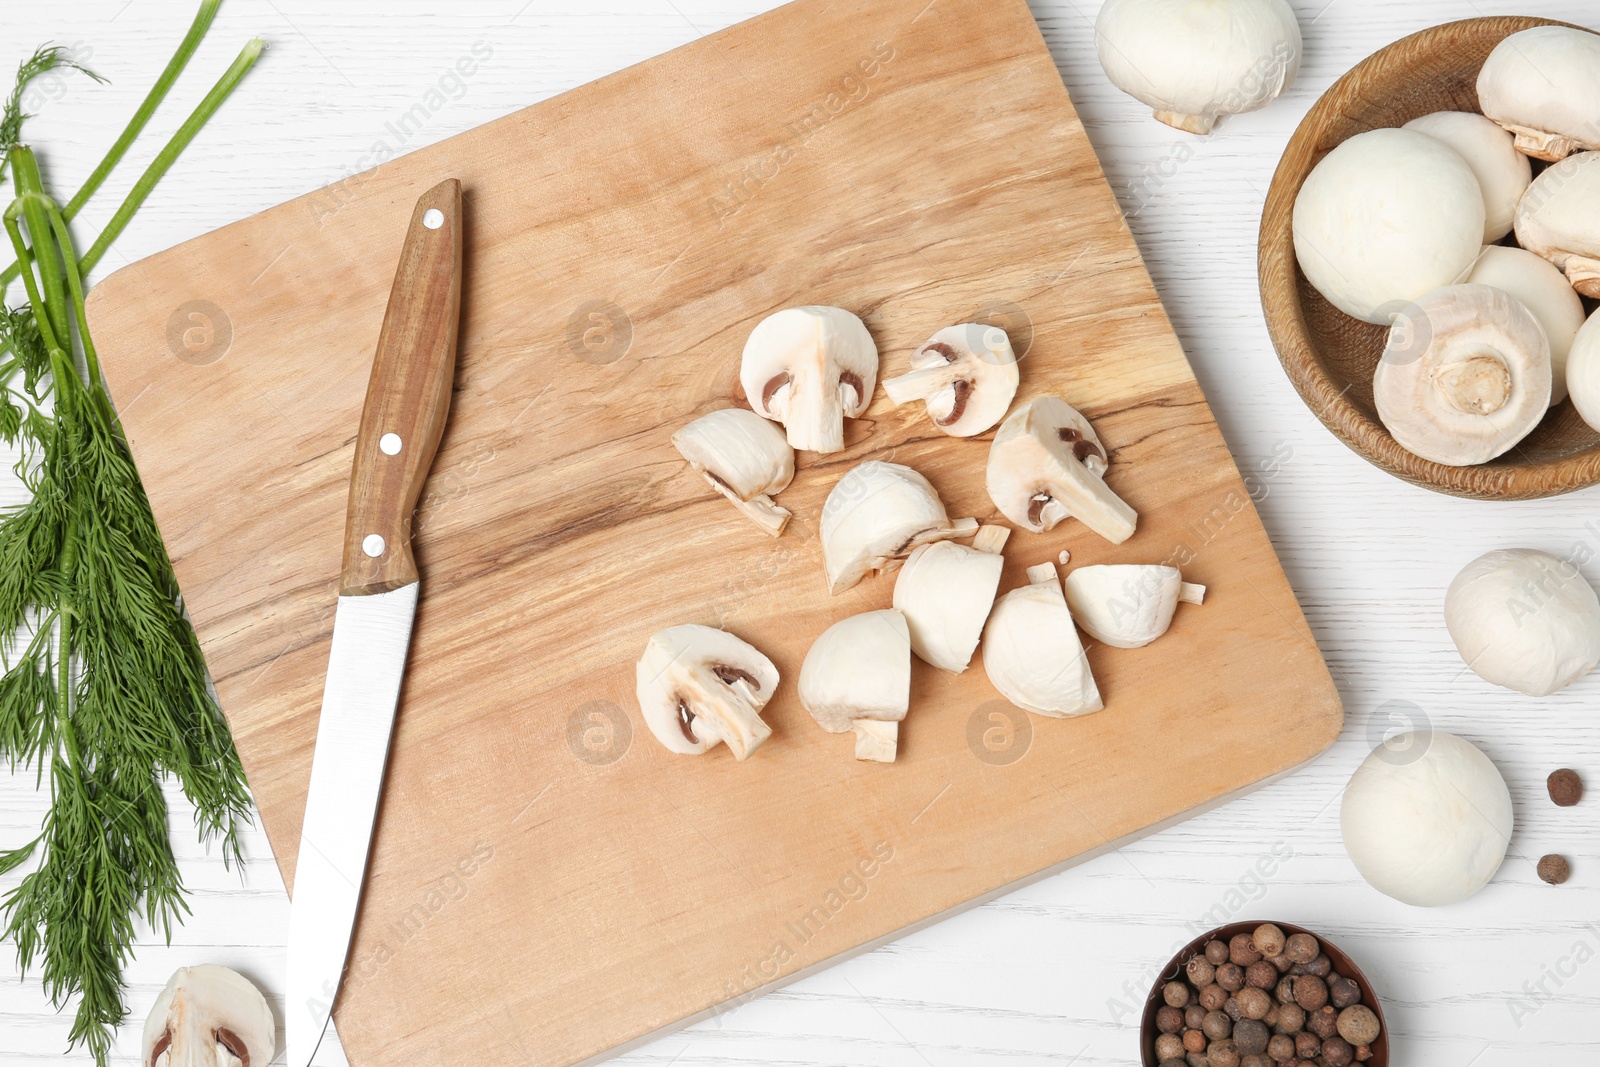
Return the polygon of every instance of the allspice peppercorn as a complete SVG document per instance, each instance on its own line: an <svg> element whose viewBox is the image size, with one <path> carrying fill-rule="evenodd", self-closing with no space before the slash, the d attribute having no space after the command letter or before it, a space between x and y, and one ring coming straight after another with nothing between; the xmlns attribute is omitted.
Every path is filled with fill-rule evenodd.
<svg viewBox="0 0 1600 1067"><path fill-rule="evenodd" d="M1239 934L1232 937L1229 942L1230 961L1242 968L1246 967L1262 958L1261 954L1254 945L1251 936L1247 934Z"/></svg>
<svg viewBox="0 0 1600 1067"><path fill-rule="evenodd" d="M1190 989L1188 985L1181 981L1174 980L1167 983L1163 988L1162 996L1166 1004L1180 1009L1186 1006L1190 997Z"/></svg>
<svg viewBox="0 0 1600 1067"><path fill-rule="evenodd" d="M1247 1018L1253 1020L1261 1020L1271 1008L1271 999L1265 992L1254 987L1246 987L1238 992L1235 996L1243 1015Z"/></svg>
<svg viewBox="0 0 1600 1067"><path fill-rule="evenodd" d="M1199 997L1200 1005L1210 1012L1220 1011L1228 999L1228 992L1219 985L1214 983L1201 990Z"/></svg>
<svg viewBox="0 0 1600 1067"><path fill-rule="evenodd" d="M1242 967L1230 962L1217 967L1215 973L1215 982L1230 993L1238 992L1245 985L1245 973Z"/></svg>
<svg viewBox="0 0 1600 1067"><path fill-rule="evenodd" d="M1196 1003L1192 1003L1184 1009L1184 1026L1189 1029L1200 1029L1207 1011L1204 1007Z"/></svg>
<svg viewBox="0 0 1600 1067"><path fill-rule="evenodd" d="M1202 1023L1202 1030L1206 1037L1213 1041L1223 1040L1232 1036L1233 1022L1226 1014L1220 1011L1213 1011L1208 1013Z"/></svg>
<svg viewBox="0 0 1600 1067"><path fill-rule="evenodd" d="M1207 1054L1209 1067L1239 1067L1240 1058L1231 1040L1226 1039L1211 1044Z"/></svg>
<svg viewBox="0 0 1600 1067"><path fill-rule="evenodd" d="M1184 1017L1181 1010L1169 1005L1164 1005L1158 1009L1155 1019L1157 1030L1163 1034L1177 1033L1184 1025Z"/></svg>
<svg viewBox="0 0 1600 1067"><path fill-rule="evenodd" d="M1305 973L1325 979L1332 971L1331 959L1324 954L1319 954L1305 965Z"/></svg>
<svg viewBox="0 0 1600 1067"><path fill-rule="evenodd" d="M1295 977L1286 975L1279 980L1275 988L1276 999L1282 1004L1288 1004L1294 1002L1293 987Z"/></svg>
<svg viewBox="0 0 1600 1067"><path fill-rule="evenodd" d="M1294 979L1294 999L1297 1004L1308 1012L1312 1012L1327 1004L1329 997L1328 985L1320 978L1313 975L1302 975Z"/></svg>
<svg viewBox="0 0 1600 1067"><path fill-rule="evenodd" d="M1216 939L1207 943L1205 950L1206 959L1214 966L1219 966L1229 961L1229 950L1226 944Z"/></svg>
<svg viewBox="0 0 1600 1067"><path fill-rule="evenodd" d="M1240 1061L1240 1067L1273 1067L1271 1061L1263 1054L1242 1055Z"/></svg>
<svg viewBox="0 0 1600 1067"><path fill-rule="evenodd" d="M1272 989L1276 986L1279 976L1275 967L1269 962L1265 960L1259 960L1246 968L1245 976L1246 984L1265 990Z"/></svg>
<svg viewBox="0 0 1600 1067"><path fill-rule="evenodd" d="M1223 1012L1235 1023L1245 1017L1241 1005L1235 996L1230 996L1222 1008Z"/></svg>
<svg viewBox="0 0 1600 1067"><path fill-rule="evenodd" d="M1281 956L1285 948L1286 938L1283 930L1274 924L1268 923L1258 926L1253 935L1252 940L1255 947L1262 957L1269 959Z"/></svg>
<svg viewBox="0 0 1600 1067"><path fill-rule="evenodd" d="M1355 1047L1355 1057L1358 1062L1365 1062L1371 1059L1373 1055L1370 1045L1363 1044Z"/></svg>
<svg viewBox="0 0 1600 1067"><path fill-rule="evenodd" d="M1352 979L1336 974L1328 979L1329 1001L1335 1008L1341 1009L1360 1002L1361 996L1359 984Z"/></svg>
<svg viewBox="0 0 1600 1067"><path fill-rule="evenodd" d="M1207 1050L1209 1043L1205 1034L1196 1028L1185 1031L1182 1038L1184 1047L1187 1052L1203 1052Z"/></svg>
<svg viewBox="0 0 1600 1067"><path fill-rule="evenodd" d="M1320 953L1320 946L1315 937L1309 934L1298 933L1289 936L1286 940L1284 954L1295 963L1308 963Z"/></svg>
<svg viewBox="0 0 1600 1067"><path fill-rule="evenodd" d="M1566 767L1551 773L1547 780L1547 786L1551 799L1557 806L1566 807L1574 806L1581 800L1583 793L1583 782L1576 772Z"/></svg>
<svg viewBox="0 0 1600 1067"><path fill-rule="evenodd" d="M1177 1034L1161 1034L1155 1040L1155 1050L1158 1060L1183 1059L1186 1051L1182 1040Z"/></svg>
<svg viewBox="0 0 1600 1067"><path fill-rule="evenodd" d="M1354 1058L1354 1051L1351 1045L1337 1035L1323 1040L1321 1048L1321 1055L1331 1067L1349 1067Z"/></svg>
<svg viewBox="0 0 1600 1067"><path fill-rule="evenodd" d="M1545 882L1552 885L1559 885L1564 883L1569 879L1571 870L1569 861L1565 857L1555 854L1544 855L1538 862L1537 867L1538 876Z"/></svg>
<svg viewBox="0 0 1600 1067"><path fill-rule="evenodd" d="M1188 962L1186 969L1186 975L1189 981L1198 989L1202 989L1214 981L1215 967L1202 955L1197 955Z"/></svg>
<svg viewBox="0 0 1600 1067"><path fill-rule="evenodd" d="M1302 1030L1305 1022L1305 1012L1296 1004L1291 1002L1280 1006L1278 1022L1275 1027L1284 1034L1292 1035Z"/></svg>
<svg viewBox="0 0 1600 1067"><path fill-rule="evenodd" d="M1313 1034L1303 1031L1295 1035L1296 1054L1299 1058L1309 1060L1319 1055L1322 1040Z"/></svg>
<svg viewBox="0 0 1600 1067"><path fill-rule="evenodd" d="M1287 973L1294 966L1293 961L1289 960L1286 955L1281 954L1275 957L1271 957L1269 961L1280 974Z"/></svg>
<svg viewBox="0 0 1600 1067"><path fill-rule="evenodd" d="M1294 1038L1287 1034L1280 1034L1273 1035L1269 1042L1267 1052L1269 1058L1279 1063L1288 1062L1297 1057Z"/></svg>
<svg viewBox="0 0 1600 1067"><path fill-rule="evenodd" d="M1320 1039L1324 1039L1337 1034L1337 1018L1339 1013L1330 1006L1326 1005L1316 1010L1307 1012L1306 1023L1306 1028Z"/></svg>
<svg viewBox="0 0 1600 1067"><path fill-rule="evenodd" d="M1240 1021L1234 1029L1232 1036L1236 1049L1242 1056L1259 1054L1265 1051L1270 1038L1269 1029L1262 1021L1247 1018Z"/></svg>
<svg viewBox="0 0 1600 1067"><path fill-rule="evenodd" d="M1209 1067L1209 1061L1207 1055L1203 1053L1189 1053L1187 1057L1187 1063L1188 1067Z"/></svg>
<svg viewBox="0 0 1600 1067"><path fill-rule="evenodd" d="M1379 1037L1380 1025L1376 1015L1371 1009L1363 1005L1352 1005L1338 1014L1336 1028L1339 1036L1352 1045L1369 1045Z"/></svg>

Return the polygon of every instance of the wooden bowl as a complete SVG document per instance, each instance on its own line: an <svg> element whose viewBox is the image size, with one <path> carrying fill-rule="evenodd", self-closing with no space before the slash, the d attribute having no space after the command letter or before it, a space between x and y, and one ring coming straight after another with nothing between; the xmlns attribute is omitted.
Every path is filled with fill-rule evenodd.
<svg viewBox="0 0 1600 1067"><path fill-rule="evenodd" d="M1266 920L1229 923L1198 937L1178 953L1160 973L1148 997L1140 1028L1142 1067L1160 1067L1155 1055L1156 1013L1163 1003L1162 988L1167 982L1181 978L1187 962L1211 940L1227 941L1237 934L1251 934L1264 922L1273 922L1287 935L1305 933L1314 936L1333 965L1333 971L1357 982L1362 994L1360 1002L1370 1008L1378 1018L1380 1026L1379 1038L1371 1045L1372 1058L1351 1067L1389 1067L1389 1030L1379 1001L1370 982L1349 956L1315 932L1289 923Z"/></svg>
<svg viewBox="0 0 1600 1067"><path fill-rule="evenodd" d="M1372 377L1385 347L1387 328L1358 321L1335 308L1312 287L1298 267L1292 240L1292 208L1305 179L1326 153L1351 136L1378 128L1398 127L1415 118L1440 110L1479 111L1475 80L1487 56L1506 36L1531 27L1561 23L1527 17L1491 17L1460 21L1417 33L1377 52L1336 82L1311 109L1288 144L1267 196L1260 233L1259 276L1266 324L1288 376L1314 414L1343 442L1374 465L1424 488L1462 497L1507 500L1554 496L1600 483L1600 435L1585 425L1569 401L1555 407L1528 437L1505 455L1483 466L1451 467L1423 459L1402 448L1380 423L1373 400Z"/></svg>

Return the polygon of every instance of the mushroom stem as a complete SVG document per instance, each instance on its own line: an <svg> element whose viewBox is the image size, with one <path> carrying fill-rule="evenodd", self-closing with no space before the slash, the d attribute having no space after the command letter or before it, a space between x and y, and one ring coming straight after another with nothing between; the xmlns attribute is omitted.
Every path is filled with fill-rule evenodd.
<svg viewBox="0 0 1600 1067"><path fill-rule="evenodd" d="M1549 162L1558 162L1577 152L1582 147L1575 139L1560 134L1504 123L1500 124L1514 136L1517 150L1528 156Z"/></svg>
<svg viewBox="0 0 1600 1067"><path fill-rule="evenodd" d="M685 702L694 713L693 722L699 725L695 732L704 740L719 740L726 745L738 761L742 762L771 736L771 728L759 717L760 705L751 699L745 682L739 681L716 692L697 684L687 687L694 691Z"/></svg>
<svg viewBox="0 0 1600 1067"><path fill-rule="evenodd" d="M1212 132L1217 116L1199 115L1188 115L1168 110L1154 110L1154 117L1160 122L1183 131L1199 135L1206 135Z"/></svg>
<svg viewBox="0 0 1600 1067"><path fill-rule="evenodd" d="M968 373L955 362L915 371L897 377L886 379L882 383L889 398L896 406L928 398L966 377Z"/></svg>
<svg viewBox="0 0 1600 1067"><path fill-rule="evenodd" d="M1059 576L1054 563L1046 562L1027 568L1025 572L1031 585L1048 585L1058 582Z"/></svg>
<svg viewBox="0 0 1600 1067"><path fill-rule="evenodd" d="M1443 366L1435 374L1435 381L1450 404L1465 414L1489 415L1501 410L1511 398L1513 384L1509 366L1499 355L1491 350L1484 350L1469 357Z"/></svg>
<svg viewBox="0 0 1600 1067"><path fill-rule="evenodd" d="M852 721L851 726L856 738L855 759L886 763L895 763L899 722L861 719Z"/></svg>
<svg viewBox="0 0 1600 1067"><path fill-rule="evenodd" d="M705 479L738 509L772 537L778 537L784 531L792 513L774 502L770 496L764 494L753 497L748 501L740 498L738 494L718 479L707 474Z"/></svg>
<svg viewBox="0 0 1600 1067"><path fill-rule="evenodd" d="M837 391L791 389L784 424L789 444L796 450L823 453L832 453L843 450L843 426L844 410Z"/></svg>
<svg viewBox="0 0 1600 1067"><path fill-rule="evenodd" d="M1104 481L1081 464L1067 464L1062 468L1065 476L1051 481L1043 487L1053 503L1063 507L1095 532L1116 544L1124 543L1136 530L1137 513L1108 487Z"/></svg>
<svg viewBox="0 0 1600 1067"><path fill-rule="evenodd" d="M1179 602L1197 605L1203 604L1206 591L1206 586L1193 583L1183 582L1180 587Z"/></svg>
<svg viewBox="0 0 1600 1067"><path fill-rule="evenodd" d="M1600 260L1573 255L1568 257L1565 266L1565 272L1573 287L1583 296L1600 299Z"/></svg>
<svg viewBox="0 0 1600 1067"><path fill-rule="evenodd" d="M991 554L1000 554L1008 540L1011 532L1008 527L994 525L980 527L977 532L972 543L972 548L980 552Z"/></svg>

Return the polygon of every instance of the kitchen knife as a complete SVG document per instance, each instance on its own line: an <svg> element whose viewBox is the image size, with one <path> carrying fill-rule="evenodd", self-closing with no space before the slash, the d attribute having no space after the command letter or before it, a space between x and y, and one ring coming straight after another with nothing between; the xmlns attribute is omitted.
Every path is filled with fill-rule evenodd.
<svg viewBox="0 0 1600 1067"><path fill-rule="evenodd" d="M450 179L425 192L413 210L378 341L356 443L350 483L340 585L329 661L292 893L286 1018L288 1067L308 1067L328 1025L352 938L420 586L411 546L411 522L447 419L454 374L461 288L462 202L459 180Z"/></svg>

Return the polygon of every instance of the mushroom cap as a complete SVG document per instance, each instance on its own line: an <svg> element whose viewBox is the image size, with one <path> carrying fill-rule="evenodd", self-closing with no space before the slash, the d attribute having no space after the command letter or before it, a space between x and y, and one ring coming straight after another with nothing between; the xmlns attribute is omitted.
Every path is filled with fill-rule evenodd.
<svg viewBox="0 0 1600 1067"><path fill-rule="evenodd" d="M724 741L741 762L770 736L770 728L759 719L759 712L771 698L779 680L778 670L764 654L732 634L709 626L690 624L666 628L651 637L636 668L636 695L647 726L664 747L678 754L697 755ZM691 712L686 722L681 710L685 707Z"/></svg>
<svg viewBox="0 0 1600 1067"><path fill-rule="evenodd" d="M1566 138L1573 146L1554 152L1541 152L1538 158L1559 159L1575 148L1600 149L1600 36L1574 27L1540 26L1509 35L1490 53L1479 74L1477 89L1481 107L1486 117L1515 132L1526 131Z"/></svg>
<svg viewBox="0 0 1600 1067"><path fill-rule="evenodd" d="M1396 319L1386 351L1374 374L1374 398L1381 421L1400 445L1424 459L1455 467L1483 463L1508 451L1534 429L1549 408L1552 385L1550 350L1543 328L1525 306L1502 290L1482 285L1457 285L1432 291Z"/></svg>
<svg viewBox="0 0 1600 1067"><path fill-rule="evenodd" d="M1017 360L1008 335L1000 327L968 323L942 329L911 356L912 374L886 380L885 389L897 405L911 399L924 399L927 412L941 431L953 437L970 437L987 431L1003 419L1017 391L1019 376Z"/></svg>
<svg viewBox="0 0 1600 1067"><path fill-rule="evenodd" d="M1003 423L990 448L985 482L994 505L1012 522L1035 533L1050 530L1066 518L1076 516L1089 527L1116 544L1126 540L1134 531L1138 515L1103 483L1108 461L1107 452L1088 420L1072 406L1056 397L1041 397L1014 411Z"/></svg>
<svg viewBox="0 0 1600 1067"><path fill-rule="evenodd" d="M1490 245L1512 232L1517 206L1532 181L1532 168L1528 157L1516 149L1514 137L1493 121L1473 112L1444 111L1426 115L1405 124L1404 128L1432 136L1460 154L1478 180L1485 203L1486 215L1484 242Z"/></svg>
<svg viewBox="0 0 1600 1067"><path fill-rule="evenodd" d="M1292 84L1298 74L1302 41L1294 10L1283 0L1108 0L1100 9L1095 28L1097 54L1108 77L1117 87L1160 113L1200 120L1180 127L1205 134L1218 116L1257 110L1275 99Z"/></svg>
<svg viewBox="0 0 1600 1067"><path fill-rule="evenodd" d="M909 556L895 582L893 606L903 614L908 625L912 650L924 661L937 668L954 673L965 672L976 649L997 592L1004 565L1003 556L947 541L917 547Z"/></svg>
<svg viewBox="0 0 1600 1067"><path fill-rule="evenodd" d="M850 731L855 720L903 721L909 704L911 644L906 619L898 610L888 609L853 615L829 627L811 646L802 665L798 686L801 702L823 728L836 734Z"/></svg>
<svg viewBox="0 0 1600 1067"><path fill-rule="evenodd" d="M1470 669L1490 683L1535 696L1547 696L1573 683L1600 663L1600 598L1573 564L1536 549L1511 549L1488 552L1464 568L1449 587L1445 603L1445 621L1458 651Z"/></svg>
<svg viewBox="0 0 1600 1067"><path fill-rule="evenodd" d="M1378 891L1412 906L1437 907L1465 900L1483 888L1498 870L1508 849L1514 823L1512 803L1504 778L1485 754L1461 738L1441 732L1412 732L1377 747L1351 776L1341 802L1341 832L1346 850L1361 876Z"/></svg>
<svg viewBox="0 0 1600 1067"><path fill-rule="evenodd" d="M1153 642L1168 630L1173 619L1182 585L1181 575L1177 568L1165 566L1125 565L1095 565L1076 568L1067 574L1064 594L1077 625L1092 637L1106 645L1119 648L1138 648Z"/></svg>
<svg viewBox="0 0 1600 1067"><path fill-rule="evenodd" d="M151 1067L160 1044L167 1062L174 1066L208 1064L265 1067L272 1061L276 1042L276 1024L265 998L253 983L228 967L207 964L176 969L153 1006L143 1027L140 1064Z"/></svg>
<svg viewBox="0 0 1600 1067"><path fill-rule="evenodd" d="M1568 356L1575 338L1584 321L1584 309L1582 301L1560 270L1544 258L1520 248L1488 246L1466 280L1468 284L1487 285L1504 291L1524 304L1544 328L1551 352L1553 383L1551 404L1559 404L1567 397L1566 372Z"/></svg>
<svg viewBox="0 0 1600 1067"><path fill-rule="evenodd" d="M1571 348L1567 370L1567 383L1574 406L1587 424L1600 433L1600 312L1596 312L1582 327Z"/></svg>
<svg viewBox="0 0 1600 1067"><path fill-rule="evenodd" d="M773 423L745 409L729 408L714 411L690 423L673 435L673 445L693 468L713 476L746 501L758 495L779 493L791 483L794 472L793 452L782 431Z"/></svg>
<svg viewBox="0 0 1600 1067"><path fill-rule="evenodd" d="M1005 593L994 605L983 633L983 662L987 676L999 692L1015 706L1034 713L1054 717L1071 717L1102 710L1103 704L1059 581L1033 583Z"/></svg>
<svg viewBox="0 0 1600 1067"><path fill-rule="evenodd" d="M820 524L823 558L830 590L835 595L857 584L870 571L879 571L893 559L903 556L920 544L973 533L977 523L967 520L953 524L932 485L920 473L903 465L869 460L848 471L830 492L824 504Z"/></svg>
<svg viewBox="0 0 1600 1067"><path fill-rule="evenodd" d="M843 449L843 418L858 418L869 406L876 383L879 359L876 345L861 318L839 307L810 306L781 310L758 324L745 345L741 366L741 382L751 407L757 414L784 425L790 446L798 450L832 453Z"/></svg>
<svg viewBox="0 0 1600 1067"><path fill-rule="evenodd" d="M1515 227L1518 242L1527 250L1545 257L1565 272L1570 282L1585 296L1600 297L1600 206L1600 151L1575 154L1546 169L1534 182L1519 205Z"/></svg>
<svg viewBox="0 0 1600 1067"><path fill-rule="evenodd" d="M1406 303L1463 278L1480 254L1487 219L1482 187L1461 155L1432 136L1415 130L1377 129L1351 137L1329 152L1309 174L1294 204L1292 229L1298 262L1311 284L1340 310L1363 321L1386 325Z"/></svg>

